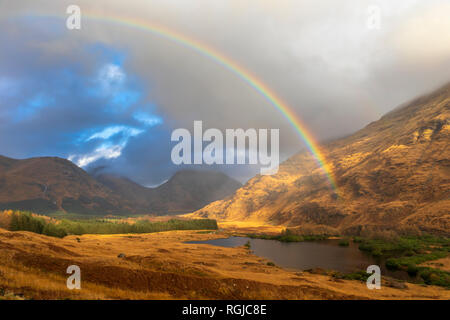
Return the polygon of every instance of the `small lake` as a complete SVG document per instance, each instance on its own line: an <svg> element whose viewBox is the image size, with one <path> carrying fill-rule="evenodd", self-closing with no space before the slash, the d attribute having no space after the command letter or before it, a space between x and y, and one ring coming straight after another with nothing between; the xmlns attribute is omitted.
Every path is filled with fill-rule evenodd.
<svg viewBox="0 0 450 320"><path fill-rule="evenodd" d="M251 245L250 249L255 255L266 258L273 262L277 265L288 269L305 270L316 268L321 268L327 270L333 270L346 273L362 270L366 270L369 265L379 265L381 269L382 274L397 278L405 279L407 272L393 272L386 269L384 260L373 257L358 249L358 244L351 242L348 247L338 246L339 240L326 240L284 243L276 240L253 239L246 237L228 237L230 238L208 240L204 241L191 241L187 243L200 244L207 244L225 247L233 247L244 246L249 240Z"/></svg>

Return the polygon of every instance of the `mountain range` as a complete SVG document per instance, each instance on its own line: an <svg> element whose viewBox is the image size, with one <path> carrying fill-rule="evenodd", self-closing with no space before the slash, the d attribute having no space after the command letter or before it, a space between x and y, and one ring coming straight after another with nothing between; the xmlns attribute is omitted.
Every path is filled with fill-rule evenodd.
<svg viewBox="0 0 450 320"><path fill-rule="evenodd" d="M110 174L98 174L94 172L90 174L66 159L54 157L42 157L19 160L0 156L0 209L13 209L28 210L40 213L50 213L59 211L80 214L89 214L98 215L113 214L117 215L126 214L174 214L191 212L198 209L211 202L229 196L242 185L237 181L222 173L210 171L201 171L185 170L177 172L170 180L155 188L148 188L140 185L126 178Z"/></svg>
<svg viewBox="0 0 450 320"><path fill-rule="evenodd" d="M364 229L407 229L415 228L431 232L449 234L450 227L450 83L438 90L400 106L354 134L322 144L321 149L334 174L337 186L336 191L332 188L326 176L310 153L304 152L295 155L280 165L279 173L269 176L257 176L251 179L231 197L211 203L190 216L215 218L221 221L244 221L259 224L281 225L332 232L359 234Z"/></svg>

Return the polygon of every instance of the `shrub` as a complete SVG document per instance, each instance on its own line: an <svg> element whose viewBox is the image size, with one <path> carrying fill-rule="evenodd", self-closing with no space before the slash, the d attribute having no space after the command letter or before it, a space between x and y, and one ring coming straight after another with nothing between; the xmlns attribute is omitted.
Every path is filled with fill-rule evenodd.
<svg viewBox="0 0 450 320"><path fill-rule="evenodd" d="M413 265L418 265L427 261L435 260L443 258L447 256L447 252L442 250L436 250L434 251L429 253L423 254L417 254L410 256L406 256L395 258L388 259L388 261L394 261L398 265L397 269L401 267L408 268L408 266Z"/></svg>
<svg viewBox="0 0 450 320"><path fill-rule="evenodd" d="M419 268L414 264L409 264L407 267L407 273L412 277L416 276L419 271Z"/></svg>
<svg viewBox="0 0 450 320"><path fill-rule="evenodd" d="M430 268L424 267L420 268L419 275L424 281L426 284L433 285L444 286L442 287L450 288L450 273L448 272Z"/></svg>
<svg viewBox="0 0 450 320"><path fill-rule="evenodd" d="M353 238L353 242L355 243L359 243L363 242L363 238L356 236L354 237Z"/></svg>
<svg viewBox="0 0 450 320"><path fill-rule="evenodd" d="M385 261L387 262L385 264L388 269L393 270L398 270L400 268L400 264L398 263L397 259L391 258Z"/></svg>

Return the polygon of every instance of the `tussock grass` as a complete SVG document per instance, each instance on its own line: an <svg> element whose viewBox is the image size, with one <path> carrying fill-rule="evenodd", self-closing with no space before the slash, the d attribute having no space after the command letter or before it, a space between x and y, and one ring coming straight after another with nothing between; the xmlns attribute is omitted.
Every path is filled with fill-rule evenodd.
<svg viewBox="0 0 450 320"><path fill-rule="evenodd" d="M108 287L86 281L82 281L82 286L81 290L69 290L66 285L67 278L51 273L45 273L39 270L20 265L13 268L4 265L0 265L0 272L2 276L0 280L1 297L5 299L20 299L23 294L32 299L71 299L75 300L84 299L94 300L101 299L171 299L170 295L164 293L147 291L149 292L125 290L118 288Z"/></svg>

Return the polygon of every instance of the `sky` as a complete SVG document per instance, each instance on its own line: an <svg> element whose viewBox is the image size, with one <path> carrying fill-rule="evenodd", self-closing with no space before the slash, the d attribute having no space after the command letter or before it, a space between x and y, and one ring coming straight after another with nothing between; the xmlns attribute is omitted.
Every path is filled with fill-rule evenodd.
<svg viewBox="0 0 450 320"><path fill-rule="evenodd" d="M445 0L368 1L364 0L282 0L278 1L260 0L168 0L160 1L138 0L54 1L0 0L0 155L16 158L55 156L66 158L87 170L100 167L105 171L126 176L146 186L155 186L165 181L180 168L171 162L170 155L174 143L169 140L175 128L193 129L193 120L202 120L204 128L276 128L280 130L280 156L282 160L305 148L295 131L279 111L274 108L257 92L228 69L187 47L145 31L112 22L83 18L83 13L96 12L106 16L120 16L158 24L206 44L241 65L279 96L302 121L317 141L324 141L349 134L376 120L400 104L450 82L450 3ZM243 182L259 172L258 165L193 165L188 168L219 170ZM68 30L66 8L74 3L81 8L81 30ZM379 12L378 24L372 24L373 8Z"/></svg>

